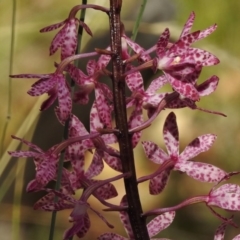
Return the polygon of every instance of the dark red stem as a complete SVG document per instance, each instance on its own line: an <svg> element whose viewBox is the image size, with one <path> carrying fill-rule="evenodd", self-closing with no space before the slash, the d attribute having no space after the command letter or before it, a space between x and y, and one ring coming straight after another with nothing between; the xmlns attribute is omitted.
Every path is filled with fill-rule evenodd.
<svg viewBox="0 0 240 240"><path fill-rule="evenodd" d="M123 169L123 173L130 172L131 176L124 179L125 188L127 197L128 205L128 213L130 220L135 239L136 240L149 240L145 217L141 217L142 213L142 208L137 187L137 183L134 160L133 149L131 141L131 136L129 133L128 128L126 108L125 93L125 82L123 77L124 69L121 54L122 51L121 46L121 25L120 16L122 1L120 0L110 0L110 10L109 14L110 22L110 33L111 51L113 52L112 63L112 78L113 86L114 108L116 122L116 126L119 131L117 135L119 144L120 152L120 156L122 164Z"/></svg>

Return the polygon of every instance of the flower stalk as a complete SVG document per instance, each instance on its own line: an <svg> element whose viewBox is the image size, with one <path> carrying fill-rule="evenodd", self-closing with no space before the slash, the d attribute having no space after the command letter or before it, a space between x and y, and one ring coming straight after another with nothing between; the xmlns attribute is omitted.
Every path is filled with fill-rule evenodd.
<svg viewBox="0 0 240 240"><path fill-rule="evenodd" d="M145 240L149 239L145 218L141 217L142 209L139 195L137 185L136 173L134 161L133 149L131 141L131 134L129 133L128 126L126 109L125 90L125 82L122 77L124 73L124 69L123 62L121 56L122 51L121 48L121 22L120 17L121 7L122 1L110 0L110 10L109 14L110 26L110 39L111 51L116 55L112 57L112 74L113 94L115 114L116 126L120 133L117 136L119 144L120 153L120 157L123 169L123 172L131 172L131 177L124 179L124 183L126 191L126 195L128 203L128 215L133 229L135 240Z"/></svg>

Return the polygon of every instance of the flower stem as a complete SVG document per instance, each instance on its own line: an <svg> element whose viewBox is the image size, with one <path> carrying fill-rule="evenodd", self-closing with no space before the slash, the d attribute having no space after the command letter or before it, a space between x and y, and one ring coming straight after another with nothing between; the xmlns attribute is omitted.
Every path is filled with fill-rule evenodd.
<svg viewBox="0 0 240 240"><path fill-rule="evenodd" d="M125 90L125 83L122 77L124 69L123 68L123 64L121 56L121 23L120 19L121 5L121 0L110 0L110 10L109 14L110 22L110 40L111 50L114 54L112 58L112 76L113 88L114 110L116 122L116 126L119 131L119 134L117 134L119 144L120 152L120 157L123 169L123 173L130 172L131 176L128 178L124 179L126 193L128 204L128 213L134 236L136 240L148 240L149 238L145 218L141 216L142 212L142 208L138 191L137 184L135 167L134 160L133 149L131 140L131 136L128 131L127 115L126 111Z"/></svg>
<svg viewBox="0 0 240 240"><path fill-rule="evenodd" d="M145 214L144 212L144 216L149 216L158 215L162 214L166 212L175 211L182 208L193 204L207 202L208 196L206 195L200 195L202 196L198 196L187 199L180 203L172 207L161 208L148 211Z"/></svg>

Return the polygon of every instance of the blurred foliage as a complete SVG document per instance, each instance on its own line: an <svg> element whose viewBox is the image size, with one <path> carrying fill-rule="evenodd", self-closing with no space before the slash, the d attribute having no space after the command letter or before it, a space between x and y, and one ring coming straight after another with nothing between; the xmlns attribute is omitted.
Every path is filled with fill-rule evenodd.
<svg viewBox="0 0 240 240"><path fill-rule="evenodd" d="M239 16L240 2L236 0L231 1L219 0L184 1L180 0L149 0L144 15L137 41L147 48L154 44L165 27L169 27L171 32L172 40L176 40L180 33L183 26L191 11L196 12L196 18L193 30L203 29L214 23L218 24L217 31L196 45L201 48L207 49L219 57L222 63L217 66L206 68L200 78L201 82L213 75L220 76L220 81L217 91L210 96L202 99L198 106L205 108L220 111L227 114L227 118L188 109L174 110L177 116L180 134L181 150L194 138L205 133L213 133L218 135L218 139L210 151L197 157L196 161L208 162L230 171L239 170L239 150L240 136L239 121L240 117L239 108L240 84L239 59L240 55L239 40L240 14ZM33 161L10 159L5 151L0 163L1 181L1 203L0 226L1 240L21 240L30 239L41 240L47 238L50 219L50 214L39 211L33 211L31 206L41 196L37 194L25 194L26 183L34 177ZM53 23L59 22L66 18L71 7L81 3L76 0L65 1L61 0L55 1L44 0L40 1L22 0L17 2L16 23L16 35L14 52L13 73L46 73L54 71L53 61L58 61L59 54L48 57L48 49L51 41L56 32L40 34L39 29ZM61 126L54 123L55 117L51 109L41 114L37 112L42 100L30 97L26 93L33 81L26 79L14 79L12 87L12 115L4 143L5 150L12 150L19 145L11 141L10 135L18 133L20 137L30 140L33 135L33 141L45 149L61 140ZM159 235L169 238L181 240L186 239L207 240L213 239L214 232L220 221L214 217L204 205L199 204L179 211L173 224ZM159 196L149 196L148 191L148 183L143 183L140 189L144 209L148 210L156 207L176 204L187 197L208 192L212 185L199 183L182 174L174 172L166 190ZM0 122L0 133L2 133L6 117L9 67L9 61L11 25L11 1L0 1L0 54L0 99L1 103ZM93 10L87 10L87 21L94 34L93 40L85 34L83 40L83 51L88 51L96 47L105 47L108 41L108 20L106 16ZM143 135L143 140L152 140L163 147L162 130L163 123L170 110L165 110ZM139 1L135 0L129 1L123 0L123 19L127 33L131 32L139 6ZM153 172L156 166L145 158L143 150L140 145L136 149L136 161L138 176ZM91 230L84 239L96 239L97 235L110 230L95 215L91 215L92 223ZM61 239L64 230L72 225L66 221L70 211L64 211L58 214L56 239ZM105 217L116 226L114 231L125 233L116 213L110 213ZM117 205L121 197L124 192L122 182L118 180L119 197L111 201ZM225 239L230 239L240 232L230 227ZM76 105L75 112L83 119L87 120L85 108L79 112ZM95 199L90 200L95 209L103 207ZM108 5L108 0L88 1L99 4ZM106 168L106 174L114 176L114 172ZM146 83L151 77L144 73ZM22 168L16 165L17 161L21 161ZM240 183L238 176L232 180ZM12 231L19 231L19 235L12 234ZM236 217L236 222L240 223L240 217ZM18 223L19 229L15 229Z"/></svg>

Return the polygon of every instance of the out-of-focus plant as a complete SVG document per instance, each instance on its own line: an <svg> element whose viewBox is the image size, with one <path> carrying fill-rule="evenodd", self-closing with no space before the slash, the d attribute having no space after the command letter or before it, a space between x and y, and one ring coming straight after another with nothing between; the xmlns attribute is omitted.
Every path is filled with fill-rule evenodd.
<svg viewBox="0 0 240 240"><path fill-rule="evenodd" d="M191 160L197 155L208 150L217 138L214 134L205 134L195 138L179 155L179 139L178 128L175 114L171 112L166 118L163 129L163 136L167 151L163 151L156 143L150 141L143 141L142 145L147 157L160 166L151 174L137 179L133 150L140 141L142 132L149 127L158 115L166 108L174 109L186 107L225 116L221 113L216 111L201 109L196 104L202 97L210 94L215 91L219 80L215 75L200 84L197 82L203 67L219 64L218 58L211 53L192 46L195 42L205 38L217 29L217 24L213 25L204 30L191 32L195 16L194 12L191 13L184 26L179 38L176 42L170 42L170 30L166 28L154 46L146 50L124 33L124 25L120 19L122 0L110 0L110 8L84 3L71 8L68 18L59 23L43 28L40 32L46 32L61 28L52 41L50 48L50 55L55 53L58 49L62 52L60 62L55 64L55 71L47 74L26 74L10 75L14 78L39 78L27 93L32 96L38 96L47 93L50 97L41 104L41 111L47 110L57 99L59 105L55 108L56 118L64 127L63 141L45 151L33 143L15 136L12 137L28 146L33 150L23 151L10 151L9 154L14 157L32 157L36 168L36 176L27 186L27 192L43 191L47 194L35 203L34 208L53 212L49 239L53 239L56 212L65 209L71 209L69 220L74 223L65 233L63 239L71 239L75 234L81 239L90 229L89 209L97 214L110 228L114 227L114 223L110 223L98 211L91 207L88 201L89 197L93 196L106 206L106 211L119 211L121 220L128 236L127 238L114 233L104 233L97 238L101 240L113 239L118 240L128 239L145 240L150 239L169 226L173 221L177 210L196 203L204 203L222 222L215 235L215 239L223 239L225 229L228 224L236 226L232 218L226 218L215 211L212 206L231 211L240 211L240 186L229 183L215 187L239 172L228 173L221 169L212 165ZM172 170L180 171L201 182L217 183L206 195L193 196L174 206L168 207L161 207L143 212L138 189L144 181L150 180L149 187L150 194L155 195L160 194L166 187ZM92 36L90 28L84 22L85 8L101 11L109 17L110 45L103 49L95 48L93 52L85 53L78 53L81 37L83 29ZM89 133L83 124L72 112L72 102L82 105L89 103L89 95L92 91L96 95L90 111ZM119 205L112 204L107 201L119 194L112 182L119 179L123 179L125 187L125 193ZM140 71L146 68L151 68L154 75L157 70L161 71L161 75L154 78L146 90L143 85L144 80ZM104 170L104 162L110 167L120 173L114 177L101 180L94 179ZM87 74L71 62L83 58L90 58L86 66ZM85 170L85 153L88 151L92 153L92 160L90 166ZM157 92L167 83L173 88L171 92ZM101 81L102 76L109 77L109 86ZM81 196L77 199L73 196L79 189L83 190ZM136 26L138 26L146 1L144 1ZM147 223L147 217L157 214L157 216ZM55 189L49 189L49 183L55 182ZM82 11L80 20L75 16L80 9ZM118 144L119 150L112 147L112 143ZM127 109L132 109L130 116L127 116ZM71 83L66 78L66 74L71 76ZM126 95L126 86L130 91L130 95ZM147 119L144 119L144 111L147 111ZM136 27L133 36L138 32ZM107 67L111 63L111 70ZM97 60L91 58L97 56ZM65 168L64 162L68 163Z"/></svg>

